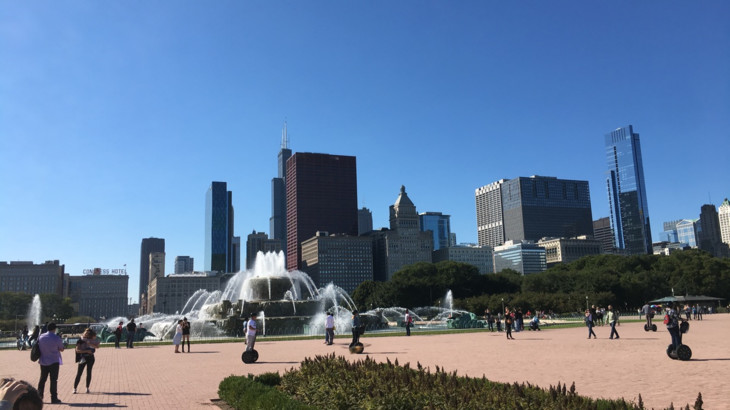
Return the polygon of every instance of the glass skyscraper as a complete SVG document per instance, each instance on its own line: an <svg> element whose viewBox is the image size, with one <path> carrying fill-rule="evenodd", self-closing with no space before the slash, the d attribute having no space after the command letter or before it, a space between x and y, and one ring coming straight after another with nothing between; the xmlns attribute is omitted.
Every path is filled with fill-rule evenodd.
<svg viewBox="0 0 730 410"><path fill-rule="evenodd" d="M204 270L209 271L232 272L235 261L232 250L233 244L233 220L232 193L228 191L226 182L212 182L207 192L206 199L205 234L205 249Z"/></svg>
<svg viewBox="0 0 730 410"><path fill-rule="evenodd" d="M608 171L607 184L611 223L617 248L627 254L633 254L652 253L652 243L649 214L648 209L639 134L633 132L632 125L616 129L605 135L605 141Z"/></svg>
<svg viewBox="0 0 730 410"><path fill-rule="evenodd" d="M445 247L448 247L450 242L450 215L444 215L440 212L426 212L419 214L420 224L420 229L424 232L431 231L433 235L434 246L434 250L438 250Z"/></svg>

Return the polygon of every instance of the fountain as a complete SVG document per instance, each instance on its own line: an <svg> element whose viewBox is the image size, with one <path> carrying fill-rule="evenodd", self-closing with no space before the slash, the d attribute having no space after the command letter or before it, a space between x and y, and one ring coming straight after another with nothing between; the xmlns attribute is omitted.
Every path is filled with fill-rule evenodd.
<svg viewBox="0 0 730 410"><path fill-rule="evenodd" d="M175 315L155 313L136 318L137 325L142 324L158 338L169 339L174 335L176 321L186 316L191 323L191 337L217 337L227 335L239 336L243 334L243 325L252 312L256 312L262 324L262 335L301 334L324 334L324 318L328 309L334 313L337 333L349 333L351 312L355 307L354 302L344 290L330 283L320 290L306 273L299 271L286 271L284 253L266 253L258 252L253 269L239 272L230 278L222 291L198 290L190 297L182 310ZM114 328L120 320L126 323L126 318L116 317L106 323L109 328ZM380 318L373 317L365 320L387 327Z"/></svg>
<svg viewBox="0 0 730 410"><path fill-rule="evenodd" d="M34 327L42 323L42 307L40 297L38 294L35 294L29 307L26 319L26 324L30 332L32 332Z"/></svg>

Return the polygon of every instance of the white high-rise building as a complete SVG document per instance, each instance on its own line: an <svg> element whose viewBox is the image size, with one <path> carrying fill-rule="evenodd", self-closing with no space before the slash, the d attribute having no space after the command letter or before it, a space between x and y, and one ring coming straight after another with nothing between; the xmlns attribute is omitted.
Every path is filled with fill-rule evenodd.
<svg viewBox="0 0 730 410"><path fill-rule="evenodd" d="M721 235L721 239L723 243L730 245L730 202L726 197L723 202L720 206L718 210L719 222Z"/></svg>

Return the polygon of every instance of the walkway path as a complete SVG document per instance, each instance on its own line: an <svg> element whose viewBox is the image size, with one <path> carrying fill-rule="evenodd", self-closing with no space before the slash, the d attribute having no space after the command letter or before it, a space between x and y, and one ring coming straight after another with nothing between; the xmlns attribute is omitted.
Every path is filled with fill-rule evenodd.
<svg viewBox="0 0 730 410"><path fill-rule="evenodd" d="M702 392L706 409L730 409L730 349L726 341L730 339L730 315L705 315L704 321L693 321L684 341L694 350L693 360L689 362L670 360L664 353L670 339L660 322L658 332L644 333L640 323L628 323L619 327L620 340L608 340L609 326L595 328L599 340L586 340L586 328L561 329L515 333L515 341L506 340L503 333L487 332L404 337L363 338L367 353L376 360L397 359L401 363L420 363L433 369L437 365L461 375L482 376L502 382L527 381L545 388L551 384L575 382L578 394L598 397L636 399L640 392L647 407L664 408L672 402L676 405L693 404L698 392ZM261 360L252 366L241 363L242 343L192 345L193 353L174 354L172 346L139 346L133 349L102 348L98 352L90 394L71 394L76 368L71 350L64 351L59 381L59 397L66 404L57 406L47 404L48 409L67 406L92 408L125 407L137 409L198 408L214 406L219 382L226 376L287 370L298 365L304 357L334 352L356 360L364 356L349 355L345 335L338 337L334 346L326 346L319 340L268 342L260 337L256 345ZM0 350L0 377L13 376L37 384L39 371L37 363L30 362L28 351Z"/></svg>

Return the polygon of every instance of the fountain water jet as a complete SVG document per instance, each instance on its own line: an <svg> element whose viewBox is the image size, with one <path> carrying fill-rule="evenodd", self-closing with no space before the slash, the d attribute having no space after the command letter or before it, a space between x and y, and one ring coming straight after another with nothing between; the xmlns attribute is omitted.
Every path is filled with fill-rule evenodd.
<svg viewBox="0 0 730 410"><path fill-rule="evenodd" d="M39 294L35 294L29 307L26 319L26 324L28 328L31 333L35 325L40 325L42 321L42 306Z"/></svg>

